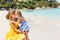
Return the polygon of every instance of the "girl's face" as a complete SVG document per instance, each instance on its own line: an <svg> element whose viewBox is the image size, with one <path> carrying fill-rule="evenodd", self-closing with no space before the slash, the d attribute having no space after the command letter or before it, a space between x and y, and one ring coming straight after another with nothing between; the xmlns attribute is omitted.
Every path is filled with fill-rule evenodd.
<svg viewBox="0 0 60 40"><path fill-rule="evenodd" d="M18 18L20 14L16 11L15 12L15 17Z"/></svg>

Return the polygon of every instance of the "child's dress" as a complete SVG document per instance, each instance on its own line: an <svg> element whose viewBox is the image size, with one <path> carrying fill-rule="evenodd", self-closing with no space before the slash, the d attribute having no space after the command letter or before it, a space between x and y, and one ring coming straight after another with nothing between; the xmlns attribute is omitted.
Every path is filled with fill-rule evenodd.
<svg viewBox="0 0 60 40"><path fill-rule="evenodd" d="M24 34L14 32L14 31L10 25L10 30L7 34L6 36L6 40L21 40L26 37L25 36ZM16 28L18 28L17 24L15 24L16 26ZM26 40L26 39L25 38L25 40Z"/></svg>
<svg viewBox="0 0 60 40"><path fill-rule="evenodd" d="M21 27L19 24L19 28L23 33L24 31L29 32L29 26L27 22L25 21L27 20L23 20L21 24Z"/></svg>

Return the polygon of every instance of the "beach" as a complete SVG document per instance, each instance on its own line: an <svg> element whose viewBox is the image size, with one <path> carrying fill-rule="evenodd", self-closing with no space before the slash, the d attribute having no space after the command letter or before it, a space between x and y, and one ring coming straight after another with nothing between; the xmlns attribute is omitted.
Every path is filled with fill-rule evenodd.
<svg viewBox="0 0 60 40"><path fill-rule="evenodd" d="M27 21L29 25L30 28L29 37L30 40L60 40L60 18L58 18L47 16L38 16L34 15L30 14L32 15L28 14L24 14L23 12L23 15ZM9 31L9 22L5 17L8 11L0 11L0 40L5 40L6 33Z"/></svg>

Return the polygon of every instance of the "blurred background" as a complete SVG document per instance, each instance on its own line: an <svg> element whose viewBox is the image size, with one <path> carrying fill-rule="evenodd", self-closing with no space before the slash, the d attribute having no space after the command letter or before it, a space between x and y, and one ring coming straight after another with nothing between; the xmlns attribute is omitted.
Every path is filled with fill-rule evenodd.
<svg viewBox="0 0 60 40"><path fill-rule="evenodd" d="M60 0L0 0L0 10L8 10L12 8L13 9L31 9L44 8L58 8L56 7L60 8Z"/></svg>

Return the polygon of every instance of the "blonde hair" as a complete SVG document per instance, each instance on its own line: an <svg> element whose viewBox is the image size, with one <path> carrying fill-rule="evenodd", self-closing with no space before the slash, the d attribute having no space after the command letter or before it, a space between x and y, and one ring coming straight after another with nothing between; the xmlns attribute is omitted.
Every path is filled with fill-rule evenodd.
<svg viewBox="0 0 60 40"><path fill-rule="evenodd" d="M9 10L8 15L7 13L6 18L7 20L12 19L11 14L11 13L15 13L15 10Z"/></svg>
<svg viewBox="0 0 60 40"><path fill-rule="evenodd" d="M9 12L6 16L6 19L9 20L9 14L10 16Z"/></svg>
<svg viewBox="0 0 60 40"><path fill-rule="evenodd" d="M22 15L21 11L17 10L16 10L20 17L22 17Z"/></svg>

